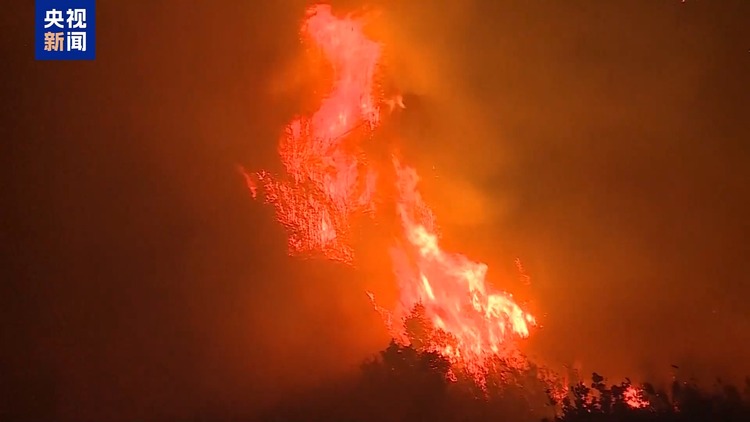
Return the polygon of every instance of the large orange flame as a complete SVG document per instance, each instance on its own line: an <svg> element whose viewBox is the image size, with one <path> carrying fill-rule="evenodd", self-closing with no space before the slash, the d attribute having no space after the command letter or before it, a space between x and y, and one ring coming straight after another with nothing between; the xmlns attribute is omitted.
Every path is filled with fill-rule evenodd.
<svg viewBox="0 0 750 422"><path fill-rule="evenodd" d="M397 209L404 231L404 241L392 249L391 253L400 288L402 308L410 309L417 303L421 304L424 315L434 328L447 334L451 341L441 344L433 344L428 347L440 352L454 362L463 364L470 368L481 368L487 359L500 353L508 341L515 337L527 338L531 326L535 325L535 319L515 302L510 294L492 289L485 280L487 269L486 264L475 262L460 254L447 252L440 247L431 210L427 207L417 189L418 176L415 170L395 161L399 196Z"/></svg>
<svg viewBox="0 0 750 422"><path fill-rule="evenodd" d="M349 219L354 213L371 211L376 173L364 169L357 140L363 138L357 129L373 129L379 122L379 109L374 94L374 76L380 55L380 45L366 38L361 29L363 23L351 17L335 18L330 11L330 6L320 5L310 8L301 32L318 46L330 64L333 72L333 85L330 93L311 117L298 117L288 125L279 146L279 153L289 178L285 180L277 180L265 171L254 174L265 188L266 201L275 205L279 222L287 228L289 235L289 249L292 254L320 252L330 259L351 262L353 252L349 242L350 232Z"/></svg>
<svg viewBox="0 0 750 422"><path fill-rule="evenodd" d="M244 175L254 197L257 190L256 179L264 188L266 201L275 205L278 220L288 229L291 254L318 252L330 259L351 262L353 251L350 241L350 219L356 213L372 211L376 172L365 164L357 142L380 123L380 104L396 106L375 95L376 87L374 79L381 53L381 46L364 35L361 21L351 17L337 18L331 12L330 6L320 5L310 8L302 30L303 35L315 42L330 63L334 76L330 93L311 117L298 117L289 124L278 150L289 177L280 180L265 172ZM432 211L427 207L417 189L418 176L415 170L393 160L397 184L396 211L403 232L390 252L400 289L400 306L393 315L403 315L419 305L439 338L428 339L425 347L441 353L452 362L476 372L488 359L499 354L513 339L527 337L536 321L514 301L512 295L493 289L486 281L487 266L456 253L446 252L440 247ZM391 317L392 313L378 306L398 341L407 342L402 321Z"/></svg>
<svg viewBox="0 0 750 422"><path fill-rule="evenodd" d="M381 55L381 45L363 35L363 22L350 16L341 18L333 16L329 5L310 7L301 34L316 44L330 64L333 74L332 90L312 116L300 116L289 123L279 146L279 153L288 177L279 179L264 171L250 173L240 169L254 199L261 185L267 202L275 206L278 221L288 230L289 250L292 255L318 253L329 259L350 263L353 259L350 219L358 213L372 213L377 176L376 171L365 163L359 142L380 124L380 106L404 108L401 95L385 100L376 94L375 76ZM400 303L394 312L379 306L372 293L367 293L396 341L406 345L412 340L407 333L406 316L417 307L432 329L421 342L424 349L439 353L483 385L490 366L498 357L522 367L526 362L515 353L514 339L529 337L531 327L536 325L535 318L515 302L511 294L494 289L486 281L487 266L457 253L447 252L440 247L434 215L418 191L419 177L415 169L393 160L396 179L396 211L402 232L390 252L400 291ZM630 385L625 392L625 402L634 409L650 406L641 389ZM558 400L568 394L567 379L561 384L553 373L539 376L546 379ZM517 258L515 263L524 282L528 285L528 275Z"/></svg>

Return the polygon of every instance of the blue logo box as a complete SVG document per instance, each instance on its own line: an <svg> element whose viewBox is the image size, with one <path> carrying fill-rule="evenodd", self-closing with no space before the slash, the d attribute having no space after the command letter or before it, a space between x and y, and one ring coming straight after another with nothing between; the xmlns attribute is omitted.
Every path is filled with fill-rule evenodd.
<svg viewBox="0 0 750 422"><path fill-rule="evenodd" d="M95 0L35 0L35 56L37 60L94 60L96 49L96 25Z"/></svg>

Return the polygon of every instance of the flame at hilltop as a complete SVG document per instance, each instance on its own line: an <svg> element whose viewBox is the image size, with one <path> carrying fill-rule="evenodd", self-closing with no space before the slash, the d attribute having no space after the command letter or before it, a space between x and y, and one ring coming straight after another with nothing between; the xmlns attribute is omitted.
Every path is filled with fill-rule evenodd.
<svg viewBox="0 0 750 422"><path fill-rule="evenodd" d="M365 160L360 144L381 123L380 105L389 105L376 92L375 77L381 54L381 46L364 35L361 21L351 17L338 18L332 15L330 6L318 5L310 8L302 29L303 38L314 42L330 64L333 76L330 94L323 99L319 108L311 117L298 117L289 124L279 146L279 153L287 173L287 178L278 179L263 171L252 174L243 171L254 198L257 191L256 180L263 188L266 201L275 206L279 222L288 229L290 254L321 254L329 259L351 263L353 258L349 220L357 214L373 213L376 172ZM433 215L417 190L418 176L415 170L394 160L397 189L395 210L403 233L390 251L400 290L400 307L392 313L379 307L395 339L407 344L404 324L392 323L419 304L430 324L439 335L427 340L424 347L440 353L454 363L477 374L488 359L501 353L501 346L510 344L512 339L527 337L536 320L518 305L510 294L493 290L485 280L487 265L473 261L460 254L446 252L440 248Z"/></svg>
<svg viewBox="0 0 750 422"><path fill-rule="evenodd" d="M437 331L447 334L447 338L428 340L427 348L439 352L453 362L462 365L472 373L481 374L488 357L499 355L504 345L514 337L528 337L530 327L536 323L534 317L522 309L508 293L493 290L485 280L487 269L486 264L475 262L460 254L447 252L440 248L433 215L417 190L418 176L414 169L402 166L397 160L395 163L398 183L398 198L397 209L404 231L404 239L390 251L400 286L401 306L405 309L411 309L417 302L421 305L424 316Z"/></svg>
<svg viewBox="0 0 750 422"><path fill-rule="evenodd" d="M394 340L405 346L412 341L407 323L417 309L428 327L419 347L426 351L437 352L482 385L497 362L520 369L528 366L528 361L518 353L514 340L528 337L536 322L534 317L517 304L511 294L495 289L486 282L487 265L441 249L434 215L418 191L419 176L415 170L394 157L391 170L395 175L395 209L375 209L376 185L392 178L379 178L374 166L367 162L361 144L381 123L381 105L391 113L395 107L405 108L400 94L386 100L379 94L375 79L381 56L381 45L363 35L363 22L351 16L336 18L327 4L310 7L302 29L303 39L313 42L329 62L333 75L330 91L314 114L296 118L288 124L279 146L279 155L288 175L280 179L265 171L250 173L240 168L254 199L262 189L266 202L274 204L278 221L288 230L290 255L321 255L325 258L351 264L354 258L350 225L353 217L364 213L376 217L388 211L395 212L401 231L390 251L394 272L398 280L400 300L395 311L387 310L378 305L373 294L367 291L372 304L381 315ZM560 378L539 367L538 376L549 385L550 392L558 401L568 394L568 386L559 384ZM625 393L625 403L634 408L649 407L641 389L630 386ZM528 285L528 276L517 257L515 263L522 277Z"/></svg>
<svg viewBox="0 0 750 422"><path fill-rule="evenodd" d="M380 121L380 101L376 101L374 80L382 46L364 36L361 22L351 17L339 18L332 16L330 6L319 5L309 9L307 19L302 27L302 35L316 43L332 66L334 77L330 93L311 117L298 117L289 124L278 150L289 177L280 181L266 172L246 175L249 187L255 196L255 178L263 185L266 201L276 206L278 220L288 229L290 254L319 253L330 259L351 263L354 255L350 242L350 220L355 214L374 211L375 171L366 165L357 142L365 138L366 132L375 129ZM403 235L391 252L400 290L400 315L421 303L426 317L433 326L453 341L428 343L428 348L441 353L453 362L470 367L481 367L485 359L500 352L500 346L514 337L527 337L535 319L515 303L510 294L493 291L485 282L486 264L473 262L464 256L443 251L439 245L433 216L417 190L418 177L416 171L395 161L397 185L396 211L401 223ZM391 325L394 336L404 342L403 327Z"/></svg>

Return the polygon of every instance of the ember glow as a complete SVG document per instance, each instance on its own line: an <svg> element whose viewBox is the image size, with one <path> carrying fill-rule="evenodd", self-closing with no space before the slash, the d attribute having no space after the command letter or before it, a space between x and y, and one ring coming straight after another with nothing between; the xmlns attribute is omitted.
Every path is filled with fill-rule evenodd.
<svg viewBox="0 0 750 422"><path fill-rule="evenodd" d="M362 22L351 17L338 18L332 15L330 6L319 5L310 8L302 30L303 37L315 43L331 65L333 76L330 92L313 116L296 118L287 127L279 147L279 153L287 173L285 178L279 179L263 171L252 174L242 171L253 197L262 189L267 201L276 207L278 221L288 229L290 254L321 254L329 259L351 263L354 257L351 242L351 219L358 214L367 213L374 215L374 194L378 178L373 166L366 164L360 145L380 123L380 106L390 111L405 107L398 93L387 100L377 93L375 78L381 53L381 45L367 38L362 31ZM441 248L433 214L418 192L418 176L416 170L394 159L392 169L396 182L395 209L378 210L378 216L385 212L396 213L402 231L390 251L400 291L400 305L392 312L377 305L372 294L368 294L396 340L406 344L409 340L402 317L419 305L435 334L424 342L423 347L440 353L457 366L478 375L488 362L512 345L514 339L527 337L536 320L515 302L512 295L492 288L486 281L487 266Z"/></svg>
<svg viewBox="0 0 750 422"><path fill-rule="evenodd" d="M624 399L626 404L632 408L646 408L651 404L643 397L643 393L642 389L637 388L631 385L625 390L624 394Z"/></svg>

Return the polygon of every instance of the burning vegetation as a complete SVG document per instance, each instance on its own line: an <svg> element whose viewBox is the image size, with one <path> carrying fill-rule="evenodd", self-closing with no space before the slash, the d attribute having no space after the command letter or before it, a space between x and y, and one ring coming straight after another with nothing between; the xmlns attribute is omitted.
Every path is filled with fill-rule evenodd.
<svg viewBox="0 0 750 422"><path fill-rule="evenodd" d="M329 6L318 5L310 8L301 32L305 40L324 56L331 71L330 92L311 116L300 116L289 123L279 146L279 153L287 174L280 178L263 171L253 173L243 172L254 197L260 185L267 202L275 206L278 221L288 230L290 253L294 255L316 255L349 264L354 261L351 222L356 216L367 214L376 218L385 213L395 213L400 223L400 234L389 251L400 290L399 308L391 311L378 307L387 322L394 338L403 345L409 344L403 319L416 305L434 329L434 334L425 339L421 348L441 355L457 368L470 373L481 383L494 357L512 353L514 339L528 337L536 319L515 302L511 294L494 289L486 280L487 266L441 248L434 216L418 191L419 176L415 170L393 156L388 177L379 178L377 166L367 161L362 144L369 140L383 118L382 108L392 112L394 107L381 95L376 79L383 46L364 35L363 20L350 16L340 18L333 15ZM389 199L394 207L382 210L375 194L383 182L378 180L395 180L395 197ZM374 295L368 294L375 305Z"/></svg>
<svg viewBox="0 0 750 422"><path fill-rule="evenodd" d="M487 399L520 391L527 396L539 395L529 405L543 408L550 405L558 408L566 421L584 414L612 414L627 409L634 411L676 411L677 406L651 387L639 388L628 382L607 389L603 378L595 374L590 387L582 383L567 387L568 382L529 361L517 348L517 341L532 334L537 320L508 293L497 289L486 280L487 265L441 247L435 216L420 194L418 173L391 150L389 162L384 165L368 158L365 145L371 141L382 120L398 106L405 107L397 93L386 98L377 82L383 46L363 33L364 20L352 16L336 17L328 5L311 6L301 29L303 41L324 60L330 74L329 90L314 113L297 117L287 125L278 150L286 174L277 176L265 171L242 171L253 197L262 194L266 202L275 207L277 220L287 229L290 255L316 256L350 265L355 261L352 221L362 216L397 220L398 233L389 251L401 297L396 309L386 309L378 304L373 293L367 292L373 306L381 315L394 340L389 348L376 360L365 365L365 376L380 383L393 382L393 377L413 377L431 385L419 387L439 397L449 388L461 390L470 400L480 397ZM519 260L515 262L524 278L528 278Z"/></svg>

